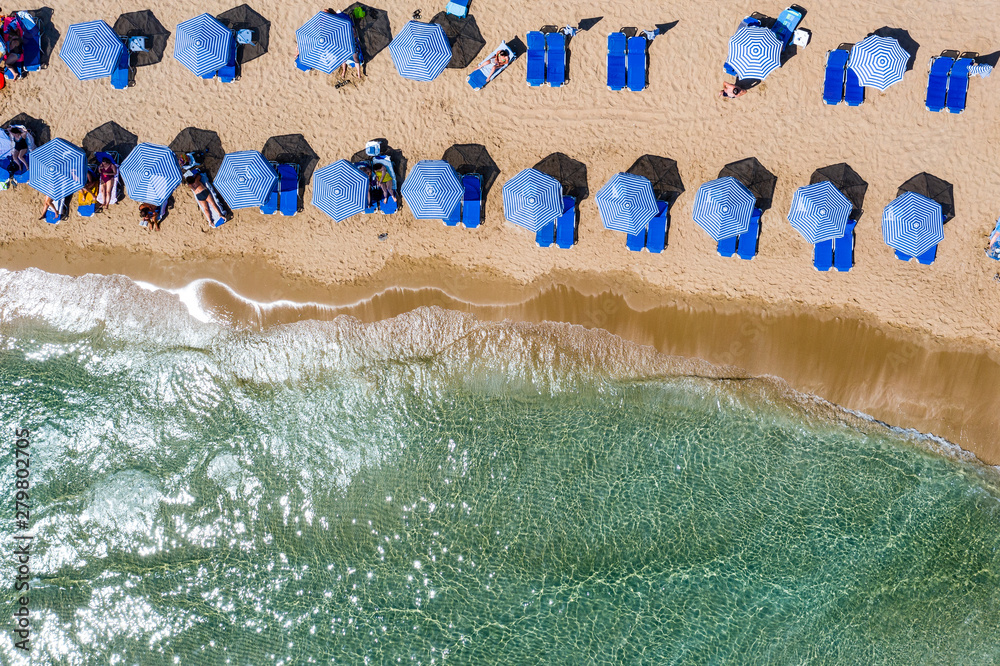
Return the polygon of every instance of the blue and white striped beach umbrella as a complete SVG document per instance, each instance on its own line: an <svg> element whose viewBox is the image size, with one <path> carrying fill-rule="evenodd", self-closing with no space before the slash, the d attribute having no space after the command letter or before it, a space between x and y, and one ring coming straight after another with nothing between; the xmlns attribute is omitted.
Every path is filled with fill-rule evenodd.
<svg viewBox="0 0 1000 666"><path fill-rule="evenodd" d="M797 189L794 193L788 218L789 222L808 242L813 244L837 238L844 235L849 217L853 209L853 204L830 181L822 181Z"/></svg>
<svg viewBox="0 0 1000 666"><path fill-rule="evenodd" d="M461 200L464 191L452 166L447 162L440 160L421 160L409 171L401 189L402 196L416 219L444 219L452 213Z"/></svg>
<svg viewBox="0 0 1000 666"><path fill-rule="evenodd" d="M861 85L883 90L902 79L910 56L894 38L871 35L852 47L848 67L856 74Z"/></svg>
<svg viewBox="0 0 1000 666"><path fill-rule="evenodd" d="M250 150L230 153L225 156L214 181L218 191L232 209L261 206L268 200L271 190L277 181L278 177L272 165L257 150Z"/></svg>
<svg viewBox="0 0 1000 666"><path fill-rule="evenodd" d="M33 188L57 201L73 194L82 189L86 181L87 167L85 154L82 149L60 138L56 138L30 152L29 163L29 183Z"/></svg>
<svg viewBox="0 0 1000 666"><path fill-rule="evenodd" d="M919 256L943 240L943 214L941 205L935 201L915 192L906 192L889 203L883 211L882 230L884 242L891 247L910 256Z"/></svg>
<svg viewBox="0 0 1000 666"><path fill-rule="evenodd" d="M763 79L772 71L781 66L780 57L784 46L772 30L758 26L745 26L738 29L729 42L729 50L727 62L733 67L740 79Z"/></svg>
<svg viewBox="0 0 1000 666"><path fill-rule="evenodd" d="M410 20L392 40L389 45L390 54L398 73L405 78L417 81L431 81L442 73L452 58L451 46L441 25L434 23L423 23Z"/></svg>
<svg viewBox="0 0 1000 666"><path fill-rule="evenodd" d="M111 76L124 49L124 45L120 37L102 19L89 22L73 24L68 27L59 53L60 57L80 80L88 80Z"/></svg>
<svg viewBox="0 0 1000 666"><path fill-rule="evenodd" d="M299 51L299 59L304 65L328 74L332 73L345 62L352 61L355 51L354 27L350 19L341 14L332 14L325 11L320 11L296 31L296 39Z"/></svg>
<svg viewBox="0 0 1000 666"><path fill-rule="evenodd" d="M658 212L658 206L649 180L643 176L627 173L617 173L598 191L595 198L605 229L632 234L639 233Z"/></svg>
<svg viewBox="0 0 1000 666"><path fill-rule="evenodd" d="M166 146L149 143L139 143L129 154L120 167L119 171L125 186L126 194L135 201L159 206L166 202L174 190L181 182L181 175L175 154Z"/></svg>
<svg viewBox="0 0 1000 666"><path fill-rule="evenodd" d="M368 204L369 178L350 162L342 159L319 169L313 174L313 183L312 204L324 212L338 223L354 215L364 212Z"/></svg>
<svg viewBox="0 0 1000 666"><path fill-rule="evenodd" d="M756 202L754 195L739 181L731 177L723 177L703 184L698 190L694 203L693 220L717 241L744 233L749 229L750 221Z"/></svg>
<svg viewBox="0 0 1000 666"><path fill-rule="evenodd" d="M524 169L504 184L502 194L505 216L507 220L532 232L536 232L550 222L554 221L563 211L563 197L562 186L555 178L534 169Z"/></svg>
<svg viewBox="0 0 1000 666"><path fill-rule="evenodd" d="M205 13L183 22L177 25L174 40L174 58L196 75L202 77L218 70L227 64L233 37L229 29L209 14Z"/></svg>

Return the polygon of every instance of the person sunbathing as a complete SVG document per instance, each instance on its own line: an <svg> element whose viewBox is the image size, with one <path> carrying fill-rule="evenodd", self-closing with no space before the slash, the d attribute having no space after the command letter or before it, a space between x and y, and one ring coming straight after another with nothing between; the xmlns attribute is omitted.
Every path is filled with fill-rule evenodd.
<svg viewBox="0 0 1000 666"><path fill-rule="evenodd" d="M747 90L729 82L723 82L723 89L719 92L719 96L725 98L736 98L746 94Z"/></svg>
<svg viewBox="0 0 1000 666"><path fill-rule="evenodd" d="M23 47L23 43L21 39L15 36L10 39L7 45L7 52L5 60L6 67L10 69L13 74L13 81L22 77L21 66L24 60Z"/></svg>
<svg viewBox="0 0 1000 666"><path fill-rule="evenodd" d="M159 207L148 203L142 203L139 207L139 213L141 225L152 231L160 231L160 226Z"/></svg>
<svg viewBox="0 0 1000 666"><path fill-rule="evenodd" d="M18 165L20 171L24 171L28 170L28 163L26 159L29 150L28 141L28 135L26 130L12 126L8 131L9 136L14 140L14 144L11 157L14 162Z"/></svg>
<svg viewBox="0 0 1000 666"><path fill-rule="evenodd" d="M224 219L224 215L212 196L210 191L204 184L199 176L191 175L184 178L184 182L188 185L195 197L200 209L208 222L214 226L217 220Z"/></svg>
<svg viewBox="0 0 1000 666"><path fill-rule="evenodd" d="M491 57L487 59L479 69L486 76L487 80L490 80L509 63L509 54L506 50L502 49Z"/></svg>
<svg viewBox="0 0 1000 666"><path fill-rule="evenodd" d="M98 168L98 173L100 180L98 199L105 206L115 203L112 199L112 194L116 178L118 177L118 168L109 158L105 157L101 161Z"/></svg>

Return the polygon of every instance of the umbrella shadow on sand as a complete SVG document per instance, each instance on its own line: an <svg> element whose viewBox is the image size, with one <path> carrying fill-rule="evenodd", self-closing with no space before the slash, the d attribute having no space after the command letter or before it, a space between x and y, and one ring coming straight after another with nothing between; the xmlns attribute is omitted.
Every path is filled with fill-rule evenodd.
<svg viewBox="0 0 1000 666"><path fill-rule="evenodd" d="M954 218L955 214L953 184L926 172L922 172L903 183L897 191L897 197L907 192L915 192L935 201L941 205L945 223Z"/></svg>
<svg viewBox="0 0 1000 666"><path fill-rule="evenodd" d="M560 152L549 155L535 164L533 168L554 178L561 183L564 194L575 198L578 204L589 196L589 187L587 177L587 168L585 164Z"/></svg>
<svg viewBox="0 0 1000 666"><path fill-rule="evenodd" d="M484 204L489 191L499 175L500 169L490 155L486 147L480 144L455 144L446 150L442 159L450 164L460 177L469 174L478 174L482 179L482 197Z"/></svg>
<svg viewBox="0 0 1000 666"><path fill-rule="evenodd" d="M146 38L146 51L131 53L130 63L132 67L142 67L159 63L163 59L170 33L155 16L151 10L143 10L121 14L115 22L113 28L114 32L124 38L141 36Z"/></svg>
<svg viewBox="0 0 1000 666"><path fill-rule="evenodd" d="M242 65L262 56L268 52L269 40L270 21L246 4L244 4L217 15L217 20L232 31L250 30L252 34L252 43L246 44L238 44L236 60L238 66L242 67Z"/></svg>
<svg viewBox="0 0 1000 666"><path fill-rule="evenodd" d="M280 164L293 164L297 167L299 198L300 202L304 200L304 192L306 183L310 182L319 158L302 134L286 134L288 135L273 136L266 141L261 152L267 160Z"/></svg>
<svg viewBox="0 0 1000 666"><path fill-rule="evenodd" d="M863 212L864 199L868 188L868 183L862 179L858 173L846 163L839 163L815 170L811 176L809 185L824 181L830 181L851 203L853 207L851 219L858 220Z"/></svg>
<svg viewBox="0 0 1000 666"><path fill-rule="evenodd" d="M391 41L393 36L387 12L355 1L344 12L351 17L356 29L364 62L366 63L387 47ZM365 16L358 18L355 10L360 8Z"/></svg>
<svg viewBox="0 0 1000 666"><path fill-rule="evenodd" d="M119 159L119 165L138 144L138 137L114 121L110 121L86 133L81 145L92 162L96 152L105 152L117 154Z"/></svg>
<svg viewBox="0 0 1000 666"><path fill-rule="evenodd" d="M193 152L202 165L202 169L213 179L224 158L225 154L220 137L216 132L192 127L188 127L181 131L169 145L170 149L180 156Z"/></svg>
<svg viewBox="0 0 1000 666"><path fill-rule="evenodd" d="M628 170L627 173L643 176L649 180L652 186L653 192L657 200L666 202L669 209L680 195L685 190L676 161L668 158L648 154L639 157Z"/></svg>
<svg viewBox="0 0 1000 666"><path fill-rule="evenodd" d="M51 131L49 125L43 121L30 116L24 113L20 113L2 124L3 129L7 129L12 125L21 125L28 129L34 139L36 146L39 146L51 140Z"/></svg>
<svg viewBox="0 0 1000 666"><path fill-rule="evenodd" d="M757 198L756 207L765 212L771 207L777 179L775 175L770 172L754 157L750 157L725 165L719 174L719 178L732 177L743 184Z"/></svg>
<svg viewBox="0 0 1000 666"><path fill-rule="evenodd" d="M916 59L916 55L920 46L910 35L908 31L902 29L885 26L873 32L872 34L884 37L889 37L897 40L900 45L909 55L909 59L907 62L906 71L912 70Z"/></svg>
<svg viewBox="0 0 1000 666"><path fill-rule="evenodd" d="M431 23L436 23L442 26L451 46L452 56L447 68L463 69L473 63L486 44L474 17L470 15L466 18L458 18L444 12L440 12L431 19Z"/></svg>

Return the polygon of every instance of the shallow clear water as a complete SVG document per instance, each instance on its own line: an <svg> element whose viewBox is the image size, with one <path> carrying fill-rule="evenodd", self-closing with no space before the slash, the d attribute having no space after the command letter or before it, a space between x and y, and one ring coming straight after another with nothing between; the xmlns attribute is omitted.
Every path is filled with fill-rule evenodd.
<svg viewBox="0 0 1000 666"><path fill-rule="evenodd" d="M34 664L581 663L971 663L1000 663L1000 497L995 471L927 450L934 443L898 433L760 381L736 382L690 376L692 368L609 338L570 327L479 323L463 315L428 309L370 326L345 319L242 332L194 320L170 293L144 291L125 280L0 272L0 420L4 426L3 502L13 505L12 428L31 428L32 451ZM15 576L10 556L13 526L6 513L0 527L3 586ZM4 631L0 636L0 663L29 663ZM6 586L4 614L14 599Z"/></svg>

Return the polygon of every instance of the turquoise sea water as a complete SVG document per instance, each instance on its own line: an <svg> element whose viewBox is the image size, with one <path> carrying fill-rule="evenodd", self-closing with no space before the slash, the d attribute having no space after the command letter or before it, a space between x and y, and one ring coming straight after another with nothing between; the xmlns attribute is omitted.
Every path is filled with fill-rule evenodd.
<svg viewBox="0 0 1000 666"><path fill-rule="evenodd" d="M30 660L0 631L0 664L270 664L353 663L987 664L1000 662L1000 492L995 471L931 451L934 442L899 433L761 381L730 381L692 376L695 368L600 334L563 326L484 324L455 313L426 309L371 326L344 319L242 332L193 318L171 293L143 291L123 278L72 278L0 271L0 421L3 427L0 613L9 619L13 601L13 428L31 429L33 651Z"/></svg>

